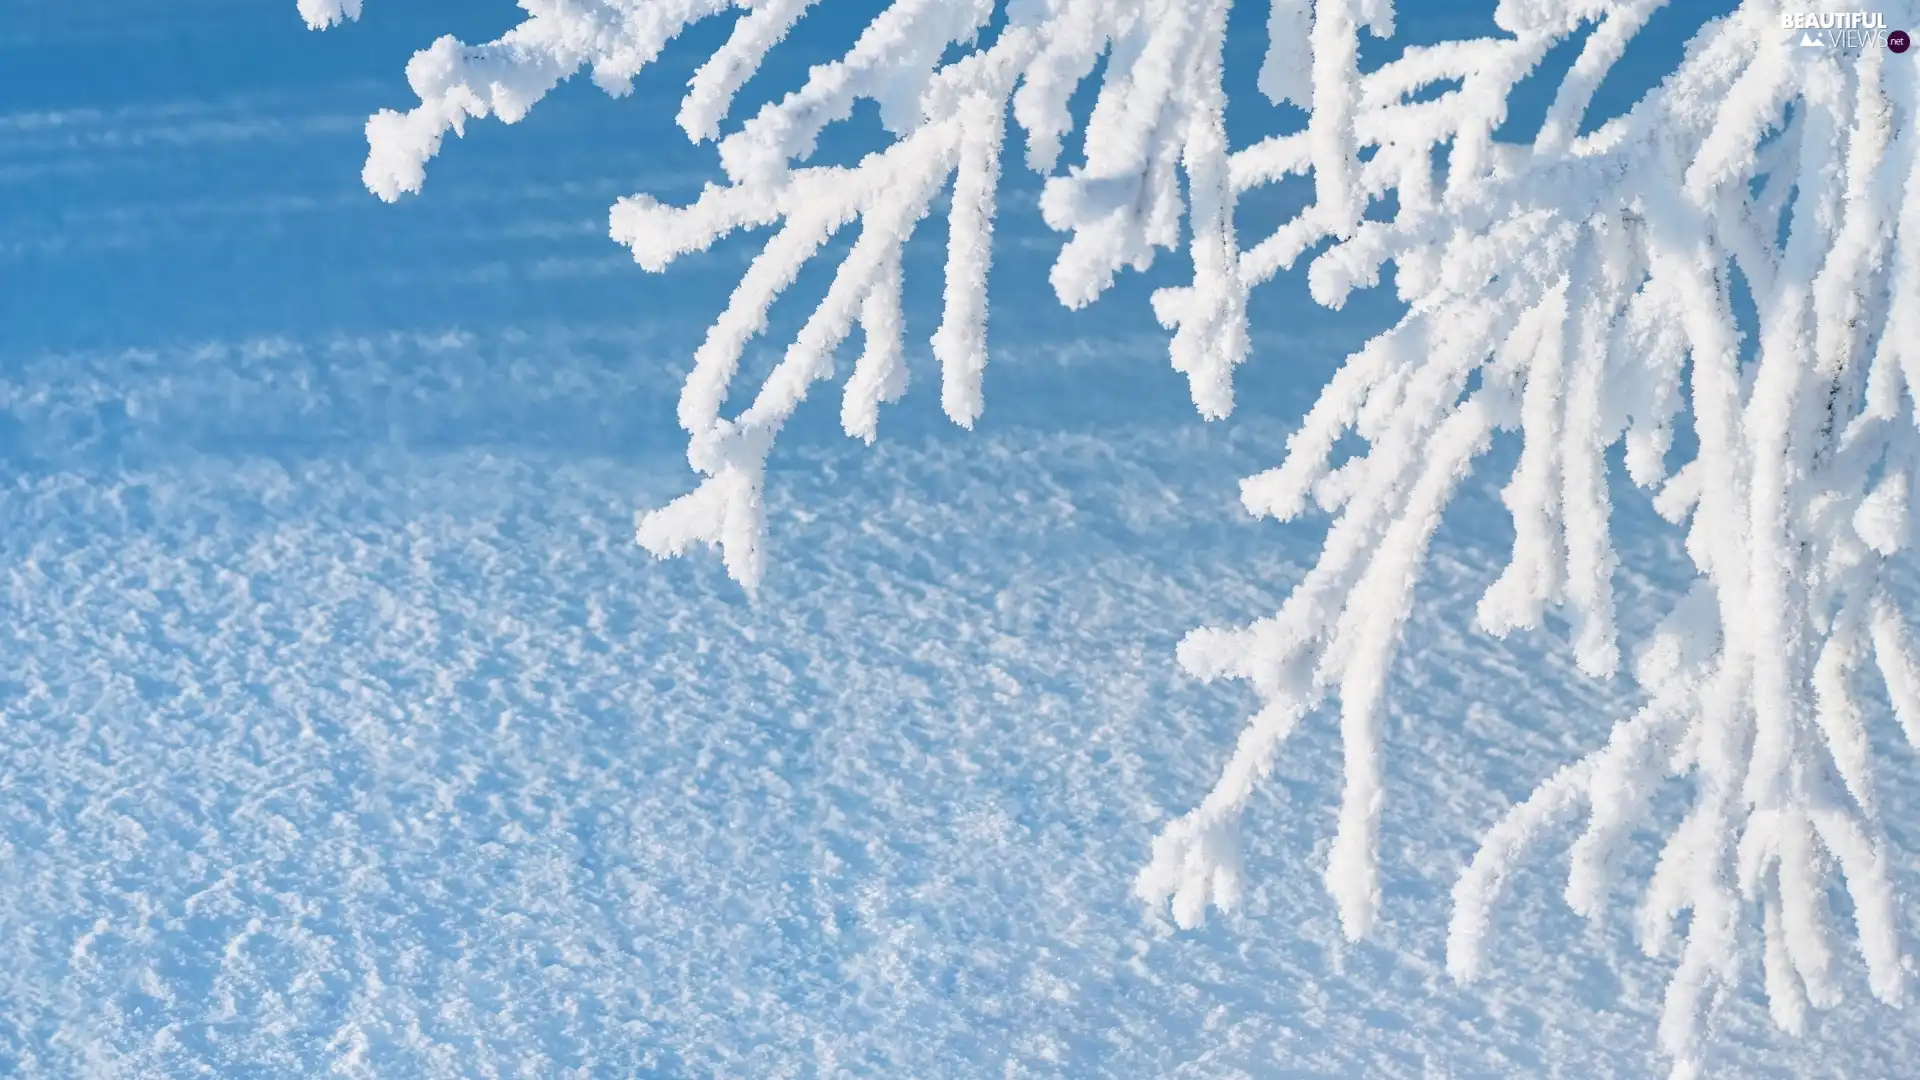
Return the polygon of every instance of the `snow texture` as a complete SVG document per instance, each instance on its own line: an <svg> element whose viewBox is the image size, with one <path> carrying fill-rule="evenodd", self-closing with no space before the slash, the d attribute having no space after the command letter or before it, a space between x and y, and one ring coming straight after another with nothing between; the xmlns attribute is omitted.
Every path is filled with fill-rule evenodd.
<svg viewBox="0 0 1920 1080"><path fill-rule="evenodd" d="M1314 565L1325 522L1249 522L1233 484L1272 462L1342 358L1393 317L1379 289L1332 313L1284 283L1262 294L1230 423L1195 421L1135 274L1090 313L1062 312L1045 293L1050 241L1031 180L1012 168L995 217L990 405L970 433L949 424L934 393L903 396L874 445L838 438L840 395L796 411L767 470L768 572L754 604L704 558L654 565L631 547L631 512L686 490L675 404L693 347L763 234L652 279L605 239L607 203L636 187L675 202L698 197L702 149L664 138L696 59L670 49L626 102L563 86L528 125L450 145L428 198L396 210L366 195L357 178L365 115L398 93L395 61L438 31L514 14L454 0L377 4L333 39L311 39L288 3L14 0L0 58L0 509L7 616L0 630L0 1075L11 1077L985 1077L1645 1077L1661 1068L1656 1027L1671 960L1641 956L1631 918L1586 927L1563 901L1557 860L1511 863L1479 983L1446 976L1447 893L1501 813L1646 701L1631 682L1586 680L1559 629L1477 634L1474 604L1503 567L1512 535L1499 495L1518 441L1497 437L1435 530L1384 699L1379 918L1365 941L1349 943L1316 875L1339 803L1337 725L1306 721L1248 798L1240 907L1188 932L1130 890L1153 835L1208 789L1252 690L1186 678L1169 659L1186 629L1274 608ZM1759 977L1725 989L1701 1052L1712 1077L1881 1078L1910 1072L1920 1018L1873 1005L1857 949L1833 957L1845 1007L1808 1011L1804 1037L1774 1028ZM1915 926L1920 778L1878 679L1856 686L1901 928ZM1627 642L1690 591L1687 552L1615 468L1616 609ZM902 370L930 392L945 243L932 217L903 253ZM816 259L742 360L742 383L775 368L839 259ZM801 85L824 40L836 58L857 29L808 17L751 87ZM1616 851L1623 881L1648 875L1689 791L1671 783ZM1252 87L1267 11L1242 7L1229 35L1230 68ZM1451 18L1405 4L1402 36ZM1579 820L1541 840L1573 843Z"/></svg>
<svg viewBox="0 0 1920 1080"><path fill-rule="evenodd" d="M1067 235L1050 278L1061 302L1080 307L1184 238L1192 281L1157 291L1152 304L1203 417L1232 411L1234 370L1249 357L1249 292L1304 259L1311 297L1335 309L1391 272L1405 317L1346 359L1275 467L1241 485L1247 510L1287 521L1314 507L1333 516L1320 556L1274 615L1241 628L1195 630L1178 650L1190 674L1250 682L1262 701L1208 795L1159 835L1137 888L1186 927L1246 895L1239 821L1286 740L1322 710L1337 710L1345 789L1323 880L1350 939L1366 937L1379 915L1387 682L1442 513L1500 433L1517 433L1523 448L1504 492L1515 538L1477 618L1495 636L1565 617L1580 671L1601 678L1627 667L1646 701L1498 823L1455 888L1448 971L1463 982L1479 978L1502 884L1550 823L1584 813L1587 827L1570 854L1566 901L1582 916L1603 916L1622 839L1642 823L1665 776L1684 779L1692 800L1646 884L1637 923L1646 950L1677 955L1659 1032L1677 1077L1698 1075L1707 1008L1740 978L1742 942L1757 930L1773 1020L1790 1032L1839 999L1839 939L1853 938L1875 998L1901 1005L1909 985L1861 688L1883 685L1894 714L1914 732L1920 669L1887 573L1908 550L1920 337L1895 298L1920 296L1920 99L1914 68L1883 49L1803 51L1782 34L1782 5L1750 1L1701 28L1668 78L1623 116L1588 124L1593 94L1661 4L1510 0L1496 5L1497 35L1410 48L1362 68L1362 42L1394 32L1389 0L1273 4L1261 90L1307 109L1302 127L1230 149L1222 68L1230 0L900 0L885 7L843 56L721 135L732 95L809 7L795 0L522 0L528 18L495 42L474 48L444 37L407 66L418 106L371 119L365 182L385 200L418 190L445 136L486 115L515 123L561 80L581 70L617 94L688 25L735 14L732 33L693 78L678 119L690 138L715 141L726 181L680 207L638 193L614 205L610 232L654 271L741 229L773 229L696 354L678 409L699 487L640 519L638 541L661 556L710 543L749 592L768 575L767 459L776 437L858 325L866 342L841 409L847 434L873 439L879 405L899 397L901 249L946 193L945 313L933 338L945 414L964 427L981 416L990 238L1008 120L1023 130L1047 225ZM1631 651L1620 643L1610 455L1617 446L1629 475L1684 532L1698 583ZM745 348L767 328L769 307L839 231L858 226L823 300L743 409L726 414ZM1514 88L1567 40L1579 48L1530 142L1498 137ZM892 142L853 165L809 164L823 132L863 98L875 102ZM1307 205L1249 246L1234 231L1239 199L1294 175L1312 179ZM1079 161L1057 171L1073 95L1104 58ZM1851 928L1833 914L1829 884L1844 890ZM1889 25L1913 23L1913 4L1890 4ZM311 24L348 13L302 6Z"/></svg>
<svg viewBox="0 0 1920 1080"><path fill-rule="evenodd" d="M959 437L912 418L878 447L816 445L775 466L779 572L750 606L715 567L654 567L627 542L628 506L672 490L672 440L632 441L633 416L670 412L674 382L654 335L608 326L541 333L238 341L185 349L12 358L3 388L16 466L5 492L8 694L0 933L17 946L0 977L0 1074L23 1077L507 1077L888 1075L936 1077L1646 1077L1663 977L1620 927L1581 938L1545 875L1517 867L1506 912L1516 925L1573 947L1493 942L1503 978L1463 989L1444 976L1445 896L1474 835L1583 738L1559 720L1622 708L1628 695L1575 677L1571 656L1545 635L1488 643L1466 627L1497 550L1495 490L1474 492L1439 539L1388 710L1398 798L1383 816L1384 919L1367 943L1348 945L1311 875L1285 873L1319 848L1341 750L1329 733L1305 732L1268 779L1244 856L1261 874L1235 913L1185 934L1129 894L1131 874L1154 831L1211 772L1201 748L1230 736L1234 692L1187 681L1163 656L1191 621L1263 599L1312 564L1313 541L1250 530L1222 490L1295 422L1248 406L1231 429L1104 409L1106 427L1068 405L1003 409L993 430ZM1769 1030L1764 1002L1747 993L1724 1005L1711 1061L1720 1077L1897 1077L1916 1046L1911 1017L1839 1009L1794 1043ZM1070 402L1074 378L1135 378L1156 342L1109 342L1094 359L1002 349L1005 387ZM1920 785L1890 785L1884 811L1896 825L1920 820ZM1627 576L1623 603L1661 597L1666 587ZM1920 918L1907 866L1901 918Z"/></svg>

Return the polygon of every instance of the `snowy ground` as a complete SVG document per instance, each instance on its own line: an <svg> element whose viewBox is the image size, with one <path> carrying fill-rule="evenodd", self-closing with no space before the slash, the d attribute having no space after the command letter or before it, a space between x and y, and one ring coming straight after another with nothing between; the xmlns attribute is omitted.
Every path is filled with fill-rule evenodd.
<svg viewBox="0 0 1920 1080"><path fill-rule="evenodd" d="M1173 931L1129 895L1155 827L1199 798L1237 734L1248 696L1182 679L1171 650L1186 629L1269 612L1314 553L1313 528L1251 524L1233 502L1237 478L1271 463L1329 361L1311 333L1272 339L1233 422L1203 426L1151 335L1072 340L1070 319L1004 318L980 432L949 429L922 395L888 414L872 450L831 434L830 401L787 442L771 487L776 555L764 596L750 605L710 559L656 565L631 544L632 513L686 489L671 408L685 354L728 269L674 291L626 271L599 233L605 203L652 153L555 149L597 104L495 138L495 155L437 173L424 203L387 211L354 192L356 115L394 92L351 71L248 76L261 85L156 100L141 50L224 56L223 19L274 26L286 56L305 56L290 13L207 0L120 23L34 2L11 49L121 56L123 84L49 81L42 100L0 103L0 569L0 941L0 1074L29 1078L411 1076L1639 1077L1658 1072L1653 1023L1668 964L1640 958L1620 924L1592 931L1566 914L1551 858L1515 886L1488 983L1462 991L1441 970L1447 891L1482 828L1559 764L1598 743L1629 694L1579 679L1553 634L1492 643L1467 627L1507 528L1484 481L1452 515L1392 690L1382 929L1373 941L1345 945L1317 879L1337 797L1337 746L1325 721L1298 735L1251 817L1248 909L1190 934ZM1713 1076L1900 1077L1920 1040L1913 1014L1872 1006L1856 969L1847 1002L1796 1043L1771 1030L1755 990L1720 1010ZM1910 753L1888 742L1885 805L1912 897L1920 797ZM1672 552L1648 535L1630 545L1624 595L1640 613L1671 584ZM579 184L501 186L512 165Z"/></svg>

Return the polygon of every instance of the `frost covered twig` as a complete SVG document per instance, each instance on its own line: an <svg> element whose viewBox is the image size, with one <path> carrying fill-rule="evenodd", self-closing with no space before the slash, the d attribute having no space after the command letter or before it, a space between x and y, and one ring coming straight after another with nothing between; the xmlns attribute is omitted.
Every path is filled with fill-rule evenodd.
<svg viewBox="0 0 1920 1080"><path fill-rule="evenodd" d="M1304 259L1311 296L1334 308L1392 268L1405 317L1344 362L1274 468L1243 483L1247 509L1286 521L1314 506L1334 516L1319 561L1275 615L1239 629L1194 631L1179 658L1196 677L1246 679L1262 701L1210 794L1159 837L1138 889L1186 926L1238 900L1244 876L1234 837L1249 796L1297 725L1337 702L1346 788L1325 882L1352 937L1376 920L1385 682L1439 516L1497 432L1517 432L1523 449L1503 495L1516 529L1510 560L1478 609L1483 628L1501 635L1563 613L1583 672L1611 676L1623 662L1612 589L1610 447L1686 538L1699 579L1630 665L1649 702L1598 750L1554 775L1492 831L1456 890L1448 966L1463 981L1480 975L1499 886L1546 823L1586 811L1587 830L1571 852L1567 902L1588 918L1604 912L1616 853L1666 775L1688 778L1694 802L1667 842L1642 904L1641 941L1658 952L1689 912L1661 1035L1680 1075L1698 1071L1700 1018L1711 991L1737 979L1750 908L1775 1020L1790 1031L1838 995L1828 873L1839 870L1875 996L1902 1001L1906 976L1873 791L1861 681L1877 672L1910 739L1920 737L1920 668L1887 575L1911 544L1909 495L1919 460L1920 327L1894 297L1920 297L1920 98L1911 64L1886 64L1884 51L1794 51L1779 28L1801 5L1750 0L1699 30L1678 68L1627 115L1589 124L1592 96L1664 0L1501 0L1495 36L1416 47L1363 72L1360 37L1393 33L1391 0L1270 0L1260 91L1308 110L1304 127L1230 150L1223 76L1227 0L894 0L842 57L722 136L735 93L817 0L520 0L529 17L498 41L474 48L443 38L408 65L417 107L372 118L366 184L387 200L419 189L444 136L489 114L514 123L559 81L583 69L616 94L682 30L703 18L735 15L731 35L692 79L677 119L690 138L715 141L727 181L680 208L637 194L614 206L611 233L653 271L738 229L772 230L698 352L679 407L699 487L640 521L638 540L658 555L712 542L747 589L765 573L764 463L777 434L858 322L866 345L842 391L846 432L873 440L880 406L905 392L901 334L902 245L949 190L945 312L933 340L947 415L968 427L981 414L990 233L1008 118L1024 132L1026 165L1047 175L1041 212L1066 238L1051 279L1061 301L1079 307L1184 238L1191 248L1192 281L1156 292L1153 306L1203 416L1231 411L1234 368L1247 359L1250 292ZM744 410L725 416L746 343L765 330L769 307L840 229L859 231L822 302ZM1589 29L1536 134L1525 144L1499 137L1515 87L1584 26ZM871 98L894 140L851 167L808 164L820 134ZM1243 245L1234 221L1242 195L1293 176L1311 177L1313 200L1270 233ZM1105 57L1081 161L1056 172L1072 96ZM358 15L358 0L299 0L315 27ZM1336 464L1333 451L1351 433L1366 449Z"/></svg>

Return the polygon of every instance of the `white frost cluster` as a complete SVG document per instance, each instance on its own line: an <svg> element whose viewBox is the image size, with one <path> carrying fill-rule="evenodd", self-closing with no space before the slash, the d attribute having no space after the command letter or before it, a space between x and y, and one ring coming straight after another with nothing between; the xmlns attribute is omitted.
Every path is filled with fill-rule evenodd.
<svg viewBox="0 0 1920 1080"><path fill-rule="evenodd" d="M299 12L310 29L324 29L345 21L357 19L361 12L362 0L297 0Z"/></svg>
<svg viewBox="0 0 1920 1080"><path fill-rule="evenodd" d="M1199 411L1211 418L1230 412L1252 289L1307 256L1311 295L1334 308L1392 264L1406 317L1347 359L1289 444L1282 465L1243 484L1248 509L1285 520L1316 508L1334 519L1318 563L1277 614L1243 628L1196 630L1179 651L1193 675L1247 679L1262 700L1211 794L1159 837L1138 888L1188 926L1242 893L1236 829L1250 794L1298 723L1336 702L1346 759L1344 800L1325 880L1349 935L1364 935L1377 914L1383 690L1440 513L1497 431L1518 432L1523 451L1504 495L1516 528L1510 563L1480 604L1480 624L1497 635L1564 614L1582 670L1602 677L1622 666L1612 591L1608 449L1623 442L1626 471L1685 534L1699 580L1629 665L1649 699L1600 749L1560 771L1494 829L1456 889L1448 965L1458 979L1476 978L1502 881L1546 825L1584 810L1588 828L1571 852L1566 899L1589 918L1605 909L1614 856L1667 776L1689 782L1693 801L1645 891L1638 926L1649 951L1667 949L1687 912L1661 1034L1679 1076L1698 1073L1701 1020L1716 990L1736 981L1754 928L1775 1021L1792 1032L1839 995L1829 885L1843 885L1873 994L1900 1003L1907 980L1865 732L1877 675L1910 739L1920 743L1920 663L1886 579L1892 559L1910 558L1912 474L1920 467L1920 171L1916 66L1886 53L1793 49L1778 28L1806 4L1750 1L1699 31L1678 68L1628 114L1587 130L1590 98L1662 0L1501 0L1495 36L1417 47L1363 72L1359 36L1393 33L1392 0L1271 0L1260 91L1308 110L1304 128L1229 150L1222 71L1228 0L893 0L845 55L722 136L734 94L816 0L520 0L529 17L498 41L474 48L443 38L408 65L418 107L372 118L366 182L383 199L418 190L444 135L476 117L517 121L549 88L583 68L616 94L687 25L732 14L732 34L691 80L678 120L691 139L716 141L727 181L680 208L636 194L613 207L611 234L654 271L740 227L773 230L699 350L679 408L699 488L639 522L639 542L662 556L707 541L749 590L765 572L764 462L775 437L858 322L866 346L841 390L845 431L871 441L881 405L902 394L901 247L943 193L951 192L944 317L933 340L947 415L967 426L980 414L990 236L1007 122L1024 132L1027 166L1046 174L1044 220L1067 237L1051 277L1061 301L1078 307L1185 237L1193 281L1153 297ZM768 307L837 231L859 226L824 300L745 409L723 415L746 343L765 329ZM1590 29L1530 144L1497 140L1514 87L1583 26ZM894 140L852 167L808 165L819 135L862 98L875 100ZM1312 205L1250 244L1234 228L1239 196L1296 174L1312 177ZM1079 162L1057 169L1071 94L1107 59ZM315 26L356 14L357 0L300 0ZM1881 5L1892 24L1920 24L1911 2ZM1744 281L1758 316L1740 317L1736 282ZM1349 432L1365 449L1334 460Z"/></svg>

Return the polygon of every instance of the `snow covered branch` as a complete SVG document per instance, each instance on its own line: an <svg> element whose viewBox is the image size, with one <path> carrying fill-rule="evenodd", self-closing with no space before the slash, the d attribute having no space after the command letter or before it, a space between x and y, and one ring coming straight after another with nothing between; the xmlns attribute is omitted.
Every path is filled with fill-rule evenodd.
<svg viewBox="0 0 1920 1080"><path fill-rule="evenodd" d="M1345 792L1325 881L1351 937L1377 919L1382 725L1389 671L1440 515L1498 432L1516 433L1523 449L1503 494L1516 530L1509 562L1478 608L1481 627L1498 636L1564 615L1581 670L1605 678L1626 659L1648 703L1496 825L1457 888L1448 966L1462 981L1479 977L1501 885L1548 824L1585 813L1586 831L1570 852L1566 900L1590 919L1605 912L1616 855L1668 775L1689 783L1693 801L1646 888L1638 926L1648 951L1666 950L1688 912L1661 1037L1681 1076L1698 1073L1703 1011L1739 974L1752 920L1775 1021L1792 1032L1839 995L1829 883L1844 888L1873 994L1904 1001L1906 973L1866 735L1876 676L1911 741L1920 740L1920 664L1888 575L1911 552L1910 494L1920 461L1920 325L1894 299L1920 297L1920 100L1914 66L1868 51L1794 49L1780 27L1805 5L1749 1L1699 31L1678 68L1627 115L1590 124L1592 95L1664 0L1501 0L1497 36L1417 47L1363 72L1360 37L1394 32L1391 0L1271 0L1260 92L1309 110L1305 126L1230 150L1223 72L1228 0L895 0L842 57L722 136L736 93L814 0L520 0L528 18L498 41L473 48L443 37L407 67L419 105L370 120L366 184L384 199L419 190L444 136L489 115L514 123L560 81L584 69L614 94L698 19L734 14L731 35L691 80L678 120L690 139L715 141L726 180L683 208L636 194L613 207L610 231L651 271L739 229L772 230L696 355L679 409L699 487L639 521L639 543L662 555L710 542L748 590L765 572L764 466L774 439L858 323L866 344L841 392L844 430L872 441L881 405L902 395L902 246L949 190L945 309L933 342L946 414L965 427L981 414L989 247L1008 119L1025 134L1027 166L1047 176L1040 209L1066 238L1050 279L1061 302L1078 307L1186 239L1192 281L1156 293L1153 306L1204 417L1232 411L1234 369L1248 358L1250 292L1303 260L1312 298L1333 308L1392 269L1405 317L1344 362L1273 468L1242 485L1249 511L1287 521L1316 508L1334 518L1318 563L1271 618L1188 636L1178 659L1196 677L1245 679L1262 701L1210 794L1160 836L1137 887L1186 926L1238 901L1244 882L1236 835L1249 797L1299 723L1333 706L1345 749ZM1685 535L1699 579L1648 641L1623 649L1615 613L1609 451L1618 444L1629 476ZM822 302L744 410L724 416L746 344L766 329L768 308L840 229L858 230ZM1585 32L1579 52L1530 142L1500 138L1513 92L1554 46ZM863 98L876 101L894 141L850 167L809 164L819 136ZM1235 233L1239 199L1294 175L1312 178L1311 205L1249 244ZM1081 161L1057 171L1071 97L1105 57ZM300 0L310 26L358 15L358 0ZM1366 449L1335 462L1349 433Z"/></svg>
<svg viewBox="0 0 1920 1080"><path fill-rule="evenodd" d="M1654 953L1669 946L1678 914L1691 912L1661 1036L1683 1076L1698 1070L1700 1019L1714 989L1738 978L1742 904L1762 912L1763 966L1776 1022L1799 1032L1807 1008L1838 1001L1825 875L1840 871L1874 995L1899 1004L1907 992L1883 835L1875 815L1859 681L1877 670L1900 716L1911 715L1914 662L1886 573L1909 542L1907 496L1915 455L1915 338L1894 298L1920 296L1915 74L1880 51L1799 55L1780 44L1778 12L1753 4L1701 31L1680 68L1629 115L1577 136L1584 97L1651 5L1613 7L1592 33L1531 148L1487 143L1507 90L1571 24L1524 24L1470 68L1461 89L1420 104L1399 104L1373 86L1417 87L1396 69L1437 63L1420 49L1362 79L1354 130L1377 150L1357 174L1403 177L1392 221L1366 221L1315 258L1308 274L1316 299L1333 305L1392 260L1408 316L1349 360L1294 437L1282 467L1245 482L1248 509L1284 519L1303 513L1309 498L1336 516L1320 561L1276 616L1239 631L1196 631L1180 654L1194 675L1249 679L1266 701L1209 798L1161 836L1140 888L1191 925L1211 902L1231 907L1241 878L1232 833L1250 791L1302 714L1338 701L1348 785L1326 879L1351 936L1365 933L1378 909L1379 722L1385 673L1439 507L1491 426L1520 433L1522 454L1505 494L1516 529L1511 562L1480 605L1481 626L1498 635L1564 612L1582 670L1601 677L1618 667L1606 449L1624 440L1628 471L1686 533L1701 583L1639 654L1636 676L1653 700L1596 753L1552 779L1494 830L1457 889L1449 968L1462 980L1480 974L1492 906L1517 857L1548 823L1588 806L1588 830L1573 850L1566 899L1583 916L1601 917L1615 854L1666 772L1692 779L1694 809L1668 842L1642 905L1642 942ZM1735 281L1752 293L1755 349L1743 358ZM1435 141L1454 139L1440 195L1426 185ZM1697 451L1669 475L1676 427L1690 423ZM1330 452L1347 431L1369 448L1335 468Z"/></svg>

